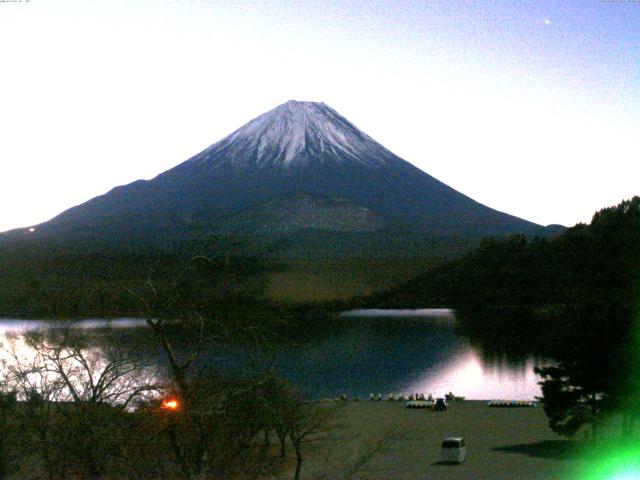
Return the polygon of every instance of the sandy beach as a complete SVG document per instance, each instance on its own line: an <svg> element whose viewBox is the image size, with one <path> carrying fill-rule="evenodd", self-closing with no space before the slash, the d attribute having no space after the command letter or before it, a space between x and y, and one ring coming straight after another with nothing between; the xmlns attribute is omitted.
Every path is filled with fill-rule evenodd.
<svg viewBox="0 0 640 480"><path fill-rule="evenodd" d="M542 408L489 408L484 401L464 401L452 402L447 412L407 409L404 402L372 401L346 402L337 408L339 412L334 428L306 446L308 459L303 469L303 478L418 479L572 479L583 462L578 457L576 444L553 433L549 428ZM441 441L446 436L461 436L467 440L467 461L460 465L442 464L441 459Z"/></svg>

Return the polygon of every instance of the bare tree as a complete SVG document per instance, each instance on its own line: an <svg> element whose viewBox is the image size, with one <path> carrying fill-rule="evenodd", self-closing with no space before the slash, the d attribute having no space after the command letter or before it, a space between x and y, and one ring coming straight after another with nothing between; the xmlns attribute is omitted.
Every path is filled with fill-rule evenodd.
<svg viewBox="0 0 640 480"><path fill-rule="evenodd" d="M14 383L24 392L37 391L45 398L60 401L70 401L89 404L103 404L125 411L135 402L147 398L159 389L155 369L133 355L126 353L113 344L90 345L89 338L69 328L55 328L55 329L31 332L14 337L10 352L13 362L9 369ZM15 342L18 338L23 344L23 349L31 352L31 359L21 358L15 347Z"/></svg>
<svg viewBox="0 0 640 480"><path fill-rule="evenodd" d="M321 459L317 459L318 468L312 478L319 480L338 478L346 480L353 480L361 478L369 478L380 475L382 468L373 468L371 464L381 455L388 454L396 440L402 437L402 432L396 428L392 428L385 431L377 432L370 432L365 435L360 434L341 436L334 436L335 429L330 437L323 442L323 447L320 452L316 451L316 455L320 455ZM340 451L340 455L335 454Z"/></svg>
<svg viewBox="0 0 640 480"><path fill-rule="evenodd" d="M0 479L7 478L17 467L16 462L19 453L16 448L17 432L17 427L14 420L16 408L16 393L8 388L4 378L0 376Z"/></svg>
<svg viewBox="0 0 640 480"><path fill-rule="evenodd" d="M42 457L47 479L53 480L59 471L63 477L66 465L61 455L60 444L53 438L56 425L56 402L61 401L63 395L64 385L62 379L49 373L47 369L44 357L36 351L32 351L28 341L24 341L25 337L18 335L9 335L5 351L8 356L7 369L7 375L8 381L23 400L23 413L21 417L28 433L33 434L36 452ZM30 356L25 357L25 348Z"/></svg>
<svg viewBox="0 0 640 480"><path fill-rule="evenodd" d="M252 390L254 385L230 386L233 382L220 382L211 374L211 370L202 366L195 368L206 342L226 342L244 335L257 340L263 338L258 329L237 323L233 317L218 322L211 313L212 307L208 304L211 285L219 282L208 258L201 256L192 259L179 274L155 280L148 279L141 289L128 289L129 294L138 300L146 322L161 346L167 360L170 383L166 393L176 397L179 407L173 414L167 416L165 429L172 451L184 477L190 479L202 479L206 477L213 464L223 465L229 462L221 460L220 455L229 455L229 445L242 445L248 442L242 438L253 436L253 431L241 427L247 423L248 416L241 420L232 417L241 415L229 401L230 398L243 399L242 390ZM177 328L188 332L189 346L177 348L174 342L174 332ZM215 428L225 430L229 438L236 438L225 445L217 445L216 441L220 434ZM256 423L250 420L251 428Z"/></svg>
<svg viewBox="0 0 640 480"><path fill-rule="evenodd" d="M268 372L263 381L263 387L260 393L261 407L264 412L264 425L265 437L268 438L268 433L271 429L275 432L279 442L279 454L280 458L285 458L286 454L286 442L289 432L289 424L287 420L287 415L290 404L290 389L286 382L279 378L271 372Z"/></svg>
<svg viewBox="0 0 640 480"><path fill-rule="evenodd" d="M189 479L205 478L207 473L207 430L202 423L203 419L193 406L196 399L202 400L204 393L201 385L189 379L189 372L201 353L204 340L204 317L193 311L188 292L181 278L161 289L149 278L143 291L128 290L130 294L138 300L144 311L145 320L163 349L168 365L172 387L167 388L167 394L177 397L178 411L167 417L166 430L172 450L184 476ZM183 316L182 321L196 326L197 336L188 352L181 356L173 344L169 330L172 321L176 319L179 310ZM185 442L183 433L186 423L191 435L196 434L197 440L189 438Z"/></svg>
<svg viewBox="0 0 640 480"><path fill-rule="evenodd" d="M165 355L170 382L167 394L175 396L180 407L166 417L165 430L170 448L185 478L202 479L212 474L221 475L249 455L255 436L262 430L268 433L270 426L264 407L260 402L266 379L258 375L250 379L217 377L211 367L202 363L202 350L222 344L242 344L250 363L256 363L250 353L251 349L264 349L272 338L272 333L259 322L250 322L248 317L232 314L220 315L217 310L229 311L229 300L218 296L211 300L211 286L223 284L215 263L206 257L200 256L191 259L178 274L148 280L137 290L129 289L129 294L136 298L147 324L158 341ZM178 343L175 335L177 331L182 333ZM190 339L189 344L185 346L185 339Z"/></svg>
<svg viewBox="0 0 640 480"><path fill-rule="evenodd" d="M145 400L159 390L153 372L138 359L124 353L113 346L90 345L85 337L67 328L35 332L12 337L8 349L11 362L8 366L8 381L25 402L25 423L32 428L49 478L67 477L67 467L93 478L102 478L109 464L120 456L127 418L125 412L137 402Z"/></svg>
<svg viewBox="0 0 640 480"><path fill-rule="evenodd" d="M331 422L335 417L335 408L330 406L312 402L304 401L296 395L291 395L283 412L288 434L296 454L296 467L294 475L294 480L299 480L303 462L303 444L310 439L310 437L319 433L328 428Z"/></svg>

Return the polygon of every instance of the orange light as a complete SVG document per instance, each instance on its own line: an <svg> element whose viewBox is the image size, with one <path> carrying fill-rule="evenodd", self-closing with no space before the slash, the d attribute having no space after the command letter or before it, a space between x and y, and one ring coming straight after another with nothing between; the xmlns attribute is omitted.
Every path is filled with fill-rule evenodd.
<svg viewBox="0 0 640 480"><path fill-rule="evenodd" d="M171 399L167 400L162 401L162 409L169 410L176 410L179 408L179 404L177 400L175 399Z"/></svg>

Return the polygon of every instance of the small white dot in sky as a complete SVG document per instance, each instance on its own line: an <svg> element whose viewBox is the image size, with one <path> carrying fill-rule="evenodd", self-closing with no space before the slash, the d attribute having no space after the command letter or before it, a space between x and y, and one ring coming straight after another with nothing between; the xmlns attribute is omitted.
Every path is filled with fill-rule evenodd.
<svg viewBox="0 0 640 480"><path fill-rule="evenodd" d="M544 21L545 25L549 25L551 22L551 20L549 19L544 19Z"/></svg>

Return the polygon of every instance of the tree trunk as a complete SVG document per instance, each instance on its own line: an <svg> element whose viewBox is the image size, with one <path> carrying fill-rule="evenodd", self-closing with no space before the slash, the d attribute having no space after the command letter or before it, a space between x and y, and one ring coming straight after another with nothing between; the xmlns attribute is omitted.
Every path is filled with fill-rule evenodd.
<svg viewBox="0 0 640 480"><path fill-rule="evenodd" d="M5 479L8 475L8 466L6 463L6 459L4 450L4 446L3 444L1 449L0 447L0 479Z"/></svg>
<svg viewBox="0 0 640 480"><path fill-rule="evenodd" d="M302 458L300 450L299 445L297 446L293 445L295 446L296 456L296 468L294 476L294 480L299 480L301 471L302 462Z"/></svg>
<svg viewBox="0 0 640 480"><path fill-rule="evenodd" d="M41 449L46 472L47 480L53 480L55 477L55 465L51 458L48 444L43 442Z"/></svg>
<svg viewBox="0 0 640 480"><path fill-rule="evenodd" d="M175 430L175 425L171 425L169 429L169 435L170 443L175 455L179 465L185 477L191 480L195 478L195 475L185 455L177 437L177 434Z"/></svg>
<svg viewBox="0 0 640 480"><path fill-rule="evenodd" d="M279 437L280 443L280 456L281 458L285 458L286 454L286 436L281 436Z"/></svg>

